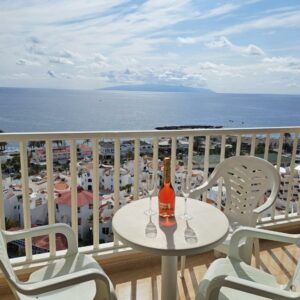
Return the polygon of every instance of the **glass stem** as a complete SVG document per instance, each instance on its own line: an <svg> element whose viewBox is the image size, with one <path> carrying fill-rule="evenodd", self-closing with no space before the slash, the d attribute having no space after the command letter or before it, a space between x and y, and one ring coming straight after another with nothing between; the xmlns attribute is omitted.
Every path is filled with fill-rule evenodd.
<svg viewBox="0 0 300 300"><path fill-rule="evenodd" d="M185 197L184 200L184 215L187 215L187 197Z"/></svg>
<svg viewBox="0 0 300 300"><path fill-rule="evenodd" d="M150 195L149 198L149 210L151 213L152 209L152 195Z"/></svg>

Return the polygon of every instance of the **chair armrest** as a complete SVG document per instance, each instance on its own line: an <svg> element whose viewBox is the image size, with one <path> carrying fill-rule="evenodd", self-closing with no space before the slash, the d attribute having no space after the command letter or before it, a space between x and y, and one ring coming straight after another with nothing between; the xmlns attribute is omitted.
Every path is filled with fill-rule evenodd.
<svg viewBox="0 0 300 300"><path fill-rule="evenodd" d="M104 282L108 290L110 290L110 281L107 275L101 269L89 268L91 269L82 270L77 272L64 275L60 277L56 277L48 279L33 283L16 283L16 289L21 293L27 295L36 295L46 293L55 290L63 288L84 282L94 280L100 280Z"/></svg>
<svg viewBox="0 0 300 300"><path fill-rule="evenodd" d="M277 191L273 190L273 191L269 197L268 197L267 201L260 206L258 207L253 210L253 213L260 214L269 208L273 205L276 199L277 195Z"/></svg>
<svg viewBox="0 0 300 300"><path fill-rule="evenodd" d="M190 198L198 199L199 196L205 191L213 187L219 178L219 172L215 172L215 170L206 181L198 187L194 189L191 190L190 194Z"/></svg>
<svg viewBox="0 0 300 300"><path fill-rule="evenodd" d="M63 234L67 239L68 245L68 249L67 254L74 254L78 252L77 240L74 232L71 227L66 224L60 223L56 224L54 224L36 227L28 229L21 230L13 232L14 231L2 231L3 234L5 238L6 242L9 242L20 239L36 237L37 236L48 235L52 233L54 234L59 233Z"/></svg>
<svg viewBox="0 0 300 300"><path fill-rule="evenodd" d="M189 197L194 199L198 199L199 197L202 193L210 188L209 181L206 181L198 187L194 189L193 188L190 192L190 196Z"/></svg>
<svg viewBox="0 0 300 300"><path fill-rule="evenodd" d="M281 180L279 173L277 171L272 175L274 176L271 188L271 193L266 202L260 206L253 210L253 212L259 214L261 213L273 205L276 200L276 198L280 188L280 184Z"/></svg>
<svg viewBox="0 0 300 300"><path fill-rule="evenodd" d="M265 211L266 210L271 207L274 202L271 198L270 200L270 197L269 197L266 202L262 204L262 205L258 207L253 210L253 213L258 215Z"/></svg>
<svg viewBox="0 0 300 300"><path fill-rule="evenodd" d="M211 282L206 295L206 299L210 299L209 298L210 293L216 289L220 289L222 287L226 287L256 295L276 300L282 300L299 299L300 293L298 292L294 292L280 289L255 282L231 276L219 276L214 278Z"/></svg>
<svg viewBox="0 0 300 300"><path fill-rule="evenodd" d="M300 234L290 234L272 231L260 229L249 227L241 227L235 231L232 235L230 242L228 256L235 259L241 260L240 256L239 255L239 241L243 238L256 238L269 240L300 245Z"/></svg>

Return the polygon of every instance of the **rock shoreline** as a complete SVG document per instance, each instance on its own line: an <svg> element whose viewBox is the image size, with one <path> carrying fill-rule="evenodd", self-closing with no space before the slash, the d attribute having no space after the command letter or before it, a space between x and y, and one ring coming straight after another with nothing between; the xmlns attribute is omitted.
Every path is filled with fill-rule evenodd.
<svg viewBox="0 0 300 300"><path fill-rule="evenodd" d="M219 126L205 125L182 125L180 126L167 126L155 127L156 130L173 130L190 129L216 129L223 128L223 126Z"/></svg>

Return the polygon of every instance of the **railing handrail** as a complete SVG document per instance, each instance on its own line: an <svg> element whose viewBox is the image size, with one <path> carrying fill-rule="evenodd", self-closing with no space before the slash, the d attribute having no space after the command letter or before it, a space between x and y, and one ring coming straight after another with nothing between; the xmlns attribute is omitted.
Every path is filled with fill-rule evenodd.
<svg viewBox="0 0 300 300"><path fill-rule="evenodd" d="M300 133L300 125L297 127L268 127L246 128L226 128L192 129L186 129L182 130L178 129L174 130L153 130L115 131L87 131L65 132L26 132L0 133L0 142L15 141L31 141L47 139L52 140L57 139L58 136L63 139L83 139L86 137L91 138L141 138L166 137L183 136L202 136L217 135L218 132L221 135L236 135L259 134L278 134L290 132Z"/></svg>

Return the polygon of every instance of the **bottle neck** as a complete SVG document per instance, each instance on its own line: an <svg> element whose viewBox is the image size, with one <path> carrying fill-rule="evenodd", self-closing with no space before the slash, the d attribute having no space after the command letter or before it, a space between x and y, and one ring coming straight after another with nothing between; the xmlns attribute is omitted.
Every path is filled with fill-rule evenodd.
<svg viewBox="0 0 300 300"><path fill-rule="evenodd" d="M170 173L170 160L168 159L169 160L165 160L164 167L164 183L168 184L168 182L169 184L171 180L170 176L171 178Z"/></svg>

